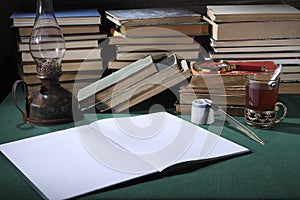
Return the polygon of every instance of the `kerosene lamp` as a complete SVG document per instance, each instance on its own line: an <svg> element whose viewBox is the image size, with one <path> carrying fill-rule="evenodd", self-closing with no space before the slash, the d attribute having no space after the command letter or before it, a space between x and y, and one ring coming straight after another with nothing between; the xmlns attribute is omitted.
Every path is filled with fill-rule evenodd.
<svg viewBox="0 0 300 200"><path fill-rule="evenodd" d="M78 107L78 102L75 96L68 90L67 90L60 85L59 80L62 73L61 63L66 50L64 37L55 17L52 0L37 0L36 16L30 39L30 51L33 58L36 63L37 76L41 81L41 87L39 91L34 91L28 95L26 115L26 121L29 123L39 125L53 125L72 122L83 119L83 115Z"/></svg>

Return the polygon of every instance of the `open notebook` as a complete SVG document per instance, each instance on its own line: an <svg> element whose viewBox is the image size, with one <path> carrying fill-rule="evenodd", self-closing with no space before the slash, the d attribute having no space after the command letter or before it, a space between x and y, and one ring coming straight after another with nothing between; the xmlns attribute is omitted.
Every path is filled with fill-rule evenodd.
<svg viewBox="0 0 300 200"><path fill-rule="evenodd" d="M250 152L247 148L230 141L167 112L159 112L142 115L98 120L90 124L50 133L0 145L1 152L28 178L44 197L51 199L64 199L73 197L150 174L159 173L177 164L209 159L217 159Z"/></svg>

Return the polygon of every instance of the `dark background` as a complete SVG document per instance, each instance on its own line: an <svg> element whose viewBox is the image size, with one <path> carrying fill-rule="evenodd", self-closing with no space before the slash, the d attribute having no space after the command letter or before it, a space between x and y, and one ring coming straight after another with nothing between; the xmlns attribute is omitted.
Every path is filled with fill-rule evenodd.
<svg viewBox="0 0 300 200"><path fill-rule="evenodd" d="M169 0L165 1L161 0L53 0L54 8L56 10L83 8L98 8L99 11L103 18L105 10L112 9L142 8L157 7L183 7L188 8L202 14L206 12L205 6L209 4L263 4L284 3L288 3L300 9L300 0L210 0ZM17 74L17 67L18 59L15 30L10 27L11 26L10 15L14 12L18 11L35 12L36 0L1 0L0 7L1 46L0 47L0 103L11 90L13 83L19 78ZM106 27L106 24L105 18L102 22L104 31Z"/></svg>

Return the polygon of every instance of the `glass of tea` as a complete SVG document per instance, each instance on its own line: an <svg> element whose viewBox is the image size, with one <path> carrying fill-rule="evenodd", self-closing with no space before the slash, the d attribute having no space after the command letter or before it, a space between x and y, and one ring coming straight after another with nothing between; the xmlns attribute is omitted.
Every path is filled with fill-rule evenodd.
<svg viewBox="0 0 300 200"><path fill-rule="evenodd" d="M276 124L282 121L285 117L287 113L287 107L281 102L277 102L279 84L280 82L280 77L278 76L275 80L271 80L271 74L267 73L260 73L256 74L251 74L246 76L246 84L245 82L246 89L245 94L246 92L246 102L244 114L244 118L246 123L250 126L257 128L262 128L267 129L272 127ZM280 117L278 113L281 107L283 111Z"/></svg>

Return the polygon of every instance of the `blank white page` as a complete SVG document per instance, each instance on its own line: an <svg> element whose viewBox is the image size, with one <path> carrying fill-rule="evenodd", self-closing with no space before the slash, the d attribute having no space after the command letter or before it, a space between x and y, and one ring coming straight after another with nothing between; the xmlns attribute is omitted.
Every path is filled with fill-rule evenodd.
<svg viewBox="0 0 300 200"><path fill-rule="evenodd" d="M0 145L0 151L23 173L46 198L51 199L61 199L70 198L112 185L119 183L151 173L160 171L173 164L185 161L218 157L245 152L250 150L242 146L234 143L184 120L165 112L159 112L146 115L132 117L104 119L91 124L42 135Z"/></svg>

